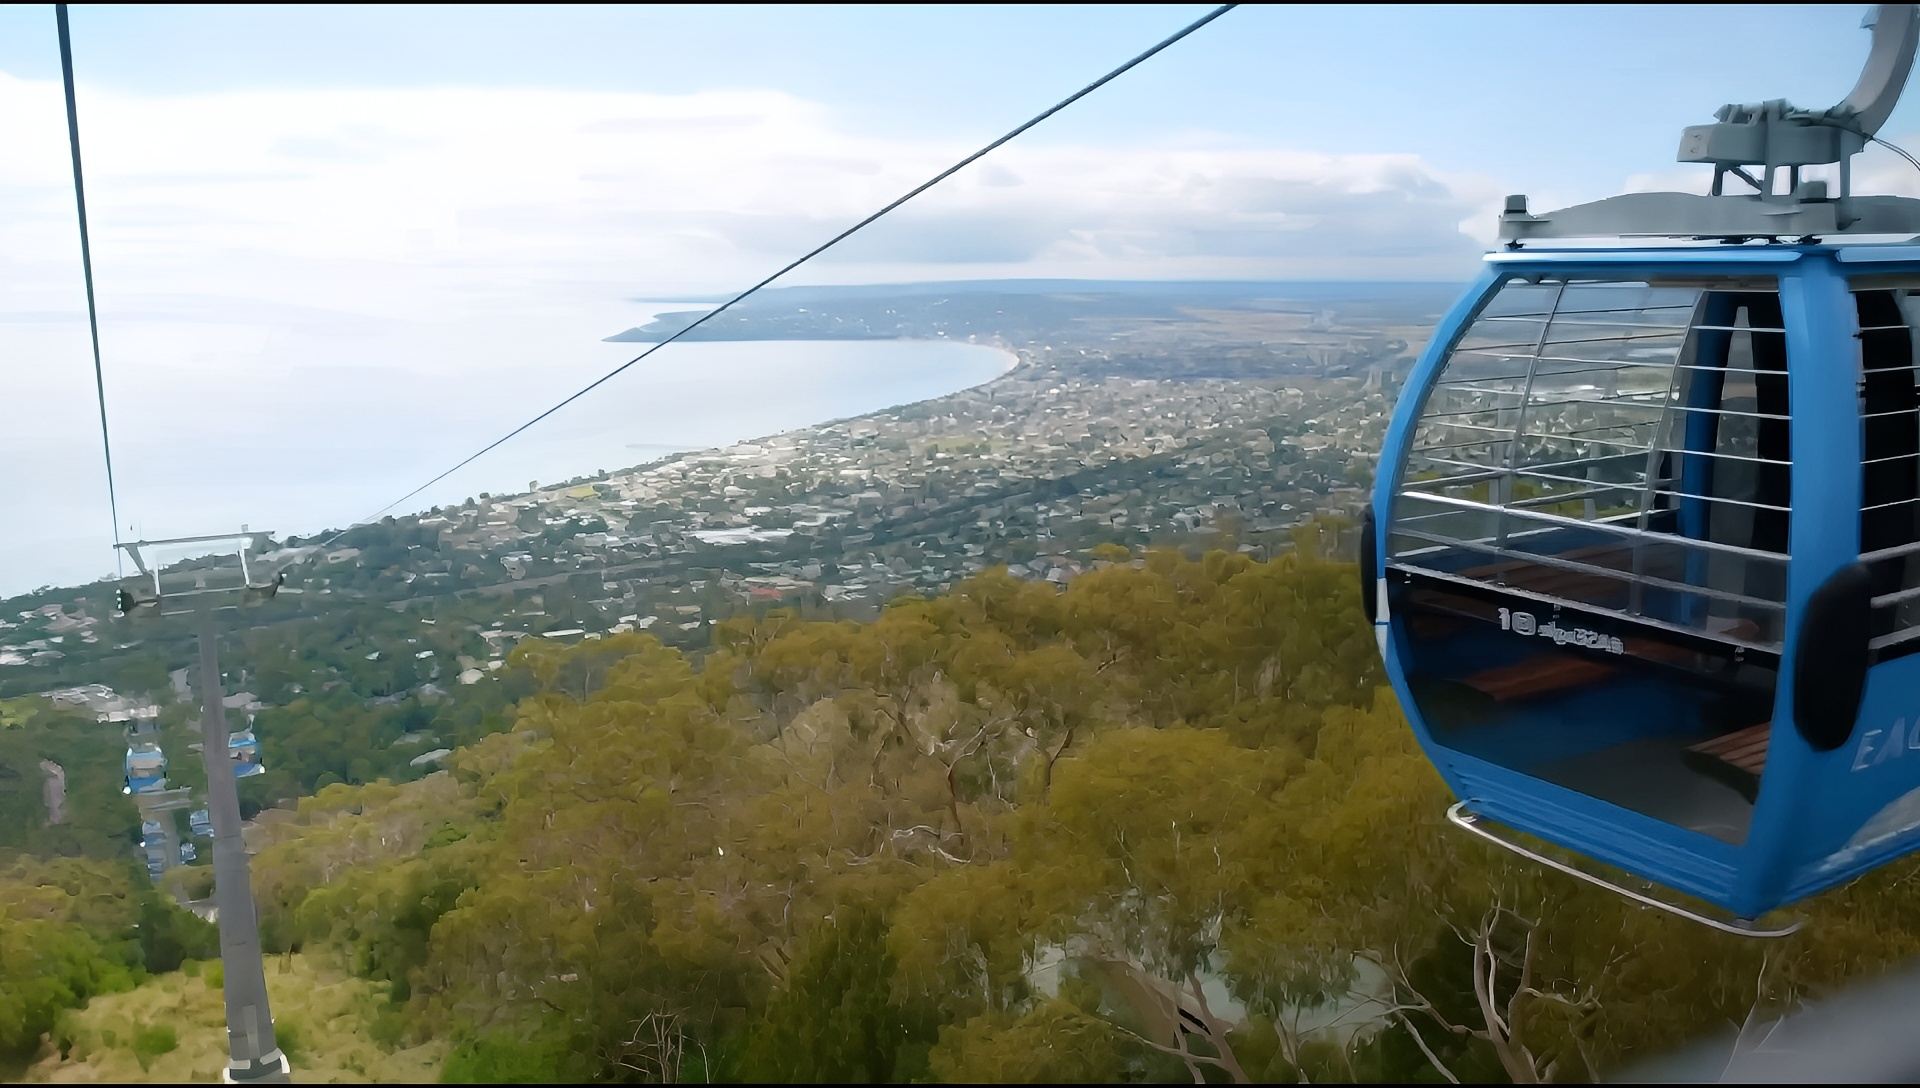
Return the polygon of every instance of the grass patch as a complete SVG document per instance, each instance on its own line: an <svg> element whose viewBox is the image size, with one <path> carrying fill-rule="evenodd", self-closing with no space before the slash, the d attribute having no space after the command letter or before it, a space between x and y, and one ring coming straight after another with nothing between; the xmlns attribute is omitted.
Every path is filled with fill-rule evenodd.
<svg viewBox="0 0 1920 1088"><path fill-rule="evenodd" d="M197 978L181 970L151 977L127 992L97 996L85 1007L63 1014L55 1041L18 1079L30 1082L113 1083L218 1083L227 1055L223 993L207 976L220 977L218 961L205 961ZM431 1083L439 1080L448 1045L436 1041L409 1048L402 1046L397 1024L374 1024L389 1007L378 984L352 977L322 962L296 955L270 957L265 972L279 1045L289 1055L295 1083Z"/></svg>

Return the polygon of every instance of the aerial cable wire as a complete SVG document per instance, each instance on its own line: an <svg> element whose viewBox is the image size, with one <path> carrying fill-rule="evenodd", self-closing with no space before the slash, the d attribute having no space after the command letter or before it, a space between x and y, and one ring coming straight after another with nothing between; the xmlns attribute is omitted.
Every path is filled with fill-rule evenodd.
<svg viewBox="0 0 1920 1088"><path fill-rule="evenodd" d="M90 240L85 200L81 151L67 5L55 4L64 88L67 125L69 137L81 253L86 294L101 435L115 548L116 575L123 575L120 527L98 327L96 296L90 250Z"/></svg>
<svg viewBox="0 0 1920 1088"><path fill-rule="evenodd" d="M1910 153L1892 142L1876 136L1868 136L1867 138L1870 142L1878 144L1898 155L1920 172L1920 160Z"/></svg>
<svg viewBox="0 0 1920 1088"><path fill-rule="evenodd" d="M1816 119L1810 123L1837 129L1860 137L1866 142L1880 145L1901 158L1909 165L1920 171L1920 159L1899 146L1874 134L1868 133L1859 127L1825 119Z"/></svg>
<svg viewBox="0 0 1920 1088"><path fill-rule="evenodd" d="M933 187L1239 6L1235 3L1222 4L984 146L734 296L701 317L543 411L353 525L364 525L494 450L685 335L867 227ZM322 548L350 530L352 526L331 537Z"/></svg>

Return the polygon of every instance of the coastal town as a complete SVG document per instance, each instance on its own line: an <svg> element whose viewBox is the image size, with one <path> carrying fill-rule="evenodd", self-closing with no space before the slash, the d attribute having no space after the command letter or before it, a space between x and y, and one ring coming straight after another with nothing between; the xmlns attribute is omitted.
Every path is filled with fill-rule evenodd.
<svg viewBox="0 0 1920 1088"><path fill-rule="evenodd" d="M494 619L471 625L480 640L446 660L444 681L473 680L526 635L578 640L642 629L676 645L701 647L713 622L741 612L780 606L811 615L867 616L901 593L934 593L995 566L1015 577L1061 584L1093 565L1097 547L1226 546L1265 556L1291 546L1291 532L1313 518L1354 512L1362 504L1414 318L1380 322L1371 306L1356 320L1329 304L1278 310L1217 302L1183 327L1171 327L1157 304L1112 308L1042 337L1038 320L1003 298L943 309L918 296L903 300L858 300L843 316L816 302L774 314L772 327L803 336L802 318L842 329L868 312L926 314L941 327L904 329L925 336L951 334L1013 351L1019 364L992 381L939 398L507 495L489 495L337 533L285 540L293 601L305 612L376 603L425 616L434 601L483 596ZM51 676L100 653L104 595L78 591L17 599L0 626L0 693L32 690L7 674ZM1192 358L1212 359L1205 370L1255 371L1245 377L1193 376Z"/></svg>
<svg viewBox="0 0 1920 1088"><path fill-rule="evenodd" d="M700 605L710 580L754 604L816 594L822 601L883 601L900 591L938 591L989 566L1004 565L1015 576L1063 581L1084 567L1086 550L1100 543L1143 545L1209 539L1231 522L1237 548L1259 550L1314 513L1357 507L1369 470L1363 450L1383 425L1387 401L1350 380L1261 385L1208 380L1181 383L1175 397L1154 381L1061 378L1043 361L1029 360L1005 378L934 401L677 458L612 475L430 512L412 523L437 537L411 563L377 572L370 585L362 548L326 550L306 586L319 594L469 586L494 578L510 587L573 578L613 631L653 625L691 630L712 619Z"/></svg>

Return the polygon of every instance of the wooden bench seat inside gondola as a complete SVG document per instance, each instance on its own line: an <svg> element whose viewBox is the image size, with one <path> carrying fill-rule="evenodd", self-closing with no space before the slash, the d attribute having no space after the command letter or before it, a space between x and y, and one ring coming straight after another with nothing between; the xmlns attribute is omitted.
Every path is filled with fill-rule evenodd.
<svg viewBox="0 0 1920 1088"><path fill-rule="evenodd" d="M1751 804L1757 799L1759 780L1765 768L1769 746L1771 722L1765 722L1688 746L1685 760L1690 767L1735 789Z"/></svg>
<svg viewBox="0 0 1920 1088"><path fill-rule="evenodd" d="M1529 661L1482 671L1465 678L1466 685L1499 703L1549 695L1602 682L1616 675L1616 668L1599 661L1570 655L1542 661Z"/></svg>
<svg viewBox="0 0 1920 1088"><path fill-rule="evenodd" d="M1460 678L1460 684L1499 704L1550 695L1602 682L1615 674L1615 668L1603 660L1571 653L1529 656L1527 660L1481 669ZM1446 606L1419 611L1416 629L1425 638L1457 633L1455 629L1470 622L1481 629L1498 625L1501 606L1493 601L1448 595Z"/></svg>
<svg viewBox="0 0 1920 1088"><path fill-rule="evenodd" d="M1497 701L1515 700L1557 693L1605 681L1617 675L1618 667L1601 658L1568 654L1484 670L1465 679L1467 685ZM1697 663L1699 651L1661 641L1641 638L1626 638L1622 656L1657 664L1691 666ZM1722 625L1718 633L1734 639L1751 639L1759 632L1756 624L1742 620Z"/></svg>

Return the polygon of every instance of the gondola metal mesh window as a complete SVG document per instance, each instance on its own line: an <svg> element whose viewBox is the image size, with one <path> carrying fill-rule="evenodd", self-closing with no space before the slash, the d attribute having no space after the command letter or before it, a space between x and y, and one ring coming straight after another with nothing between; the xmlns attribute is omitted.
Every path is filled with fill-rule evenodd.
<svg viewBox="0 0 1920 1088"><path fill-rule="evenodd" d="M1861 550L1873 582L1873 652L1882 659L1920 651L1920 404L1916 404L1916 341L1920 334L1920 279L1872 277L1854 282L1861 351L1858 382L1862 429Z"/></svg>
<svg viewBox="0 0 1920 1088"><path fill-rule="evenodd" d="M1783 636L1790 470L1785 348L1776 286L1770 281L1702 288L1682 283L1512 280L1490 301L1453 347L1421 410L1396 498L1388 548L1388 565L1441 581L1472 582L1752 649L1778 651Z"/></svg>

